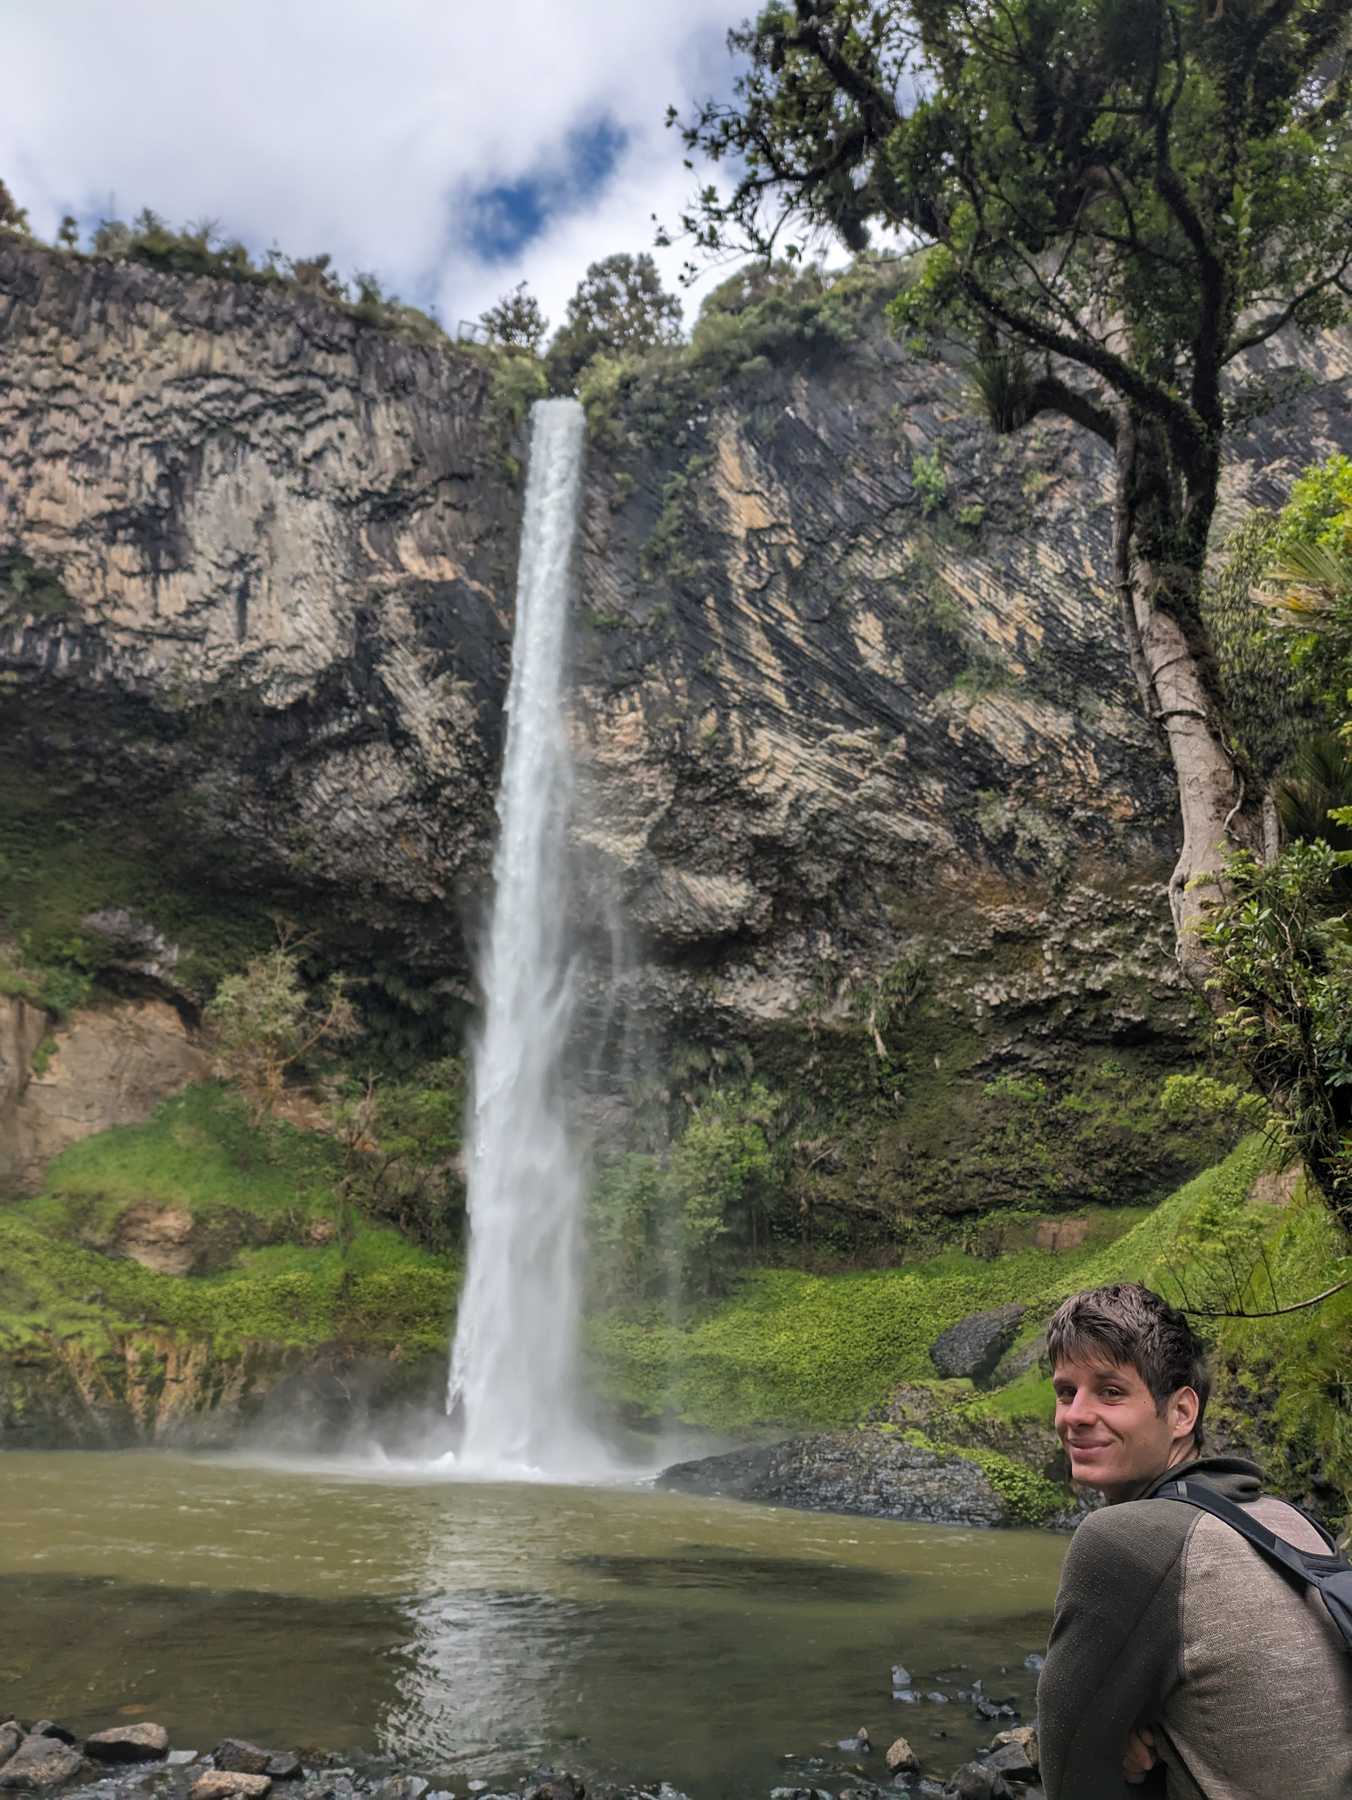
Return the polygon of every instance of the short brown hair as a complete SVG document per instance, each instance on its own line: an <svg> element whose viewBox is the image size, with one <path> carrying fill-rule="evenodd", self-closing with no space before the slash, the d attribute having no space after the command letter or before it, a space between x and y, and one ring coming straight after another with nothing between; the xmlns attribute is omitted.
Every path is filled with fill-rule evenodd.
<svg viewBox="0 0 1352 1800"><path fill-rule="evenodd" d="M1053 1371L1062 1360L1080 1359L1132 1366L1145 1382L1161 1415L1170 1396L1185 1386L1194 1389L1200 1402L1193 1437L1198 1451L1203 1443L1202 1420L1212 1384L1204 1346L1193 1332L1185 1316L1154 1292L1137 1283L1116 1283L1081 1292L1063 1301L1047 1327L1047 1344Z"/></svg>

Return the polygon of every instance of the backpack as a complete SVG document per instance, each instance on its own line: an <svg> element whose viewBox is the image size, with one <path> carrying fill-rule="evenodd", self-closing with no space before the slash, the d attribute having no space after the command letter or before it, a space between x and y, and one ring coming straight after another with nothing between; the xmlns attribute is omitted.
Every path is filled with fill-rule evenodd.
<svg viewBox="0 0 1352 1800"><path fill-rule="evenodd" d="M1269 1562L1319 1594L1340 1635L1345 1650L1352 1654L1352 1563L1338 1552L1327 1532L1313 1520L1308 1520L1328 1545L1329 1555L1300 1550L1281 1538L1233 1502L1200 1482L1176 1479L1156 1489L1152 1497L1180 1500L1225 1522L1256 1548Z"/></svg>

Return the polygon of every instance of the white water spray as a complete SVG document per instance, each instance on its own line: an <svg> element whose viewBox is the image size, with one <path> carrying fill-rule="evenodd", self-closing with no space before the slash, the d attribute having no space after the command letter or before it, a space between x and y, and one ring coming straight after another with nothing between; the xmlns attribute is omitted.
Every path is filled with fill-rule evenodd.
<svg viewBox="0 0 1352 1800"><path fill-rule="evenodd" d="M479 1473L568 1475L582 1472L601 1455L579 1417L577 1338L580 1308L579 1238L584 1175L565 1108L564 1060L575 1008L575 971L567 943L565 871L573 770L563 711L568 602L584 440L584 410L572 400L550 400L532 408L529 471L519 568L492 916L481 972L486 1017L473 1055L472 1158L468 1179L469 1259L452 1356L447 1409L464 1419L458 1467Z"/></svg>

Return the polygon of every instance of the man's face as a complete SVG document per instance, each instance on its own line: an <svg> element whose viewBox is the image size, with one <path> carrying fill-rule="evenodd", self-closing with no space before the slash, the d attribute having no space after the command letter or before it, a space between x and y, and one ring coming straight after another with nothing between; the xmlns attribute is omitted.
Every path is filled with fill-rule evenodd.
<svg viewBox="0 0 1352 1800"><path fill-rule="evenodd" d="M1157 1477L1190 1446L1190 1431L1179 1437L1175 1395L1159 1415L1154 1398L1139 1373L1132 1366L1062 1360L1054 1368L1053 1383L1056 1399L1055 1428L1067 1452L1073 1480L1101 1490L1109 1500L1130 1497Z"/></svg>

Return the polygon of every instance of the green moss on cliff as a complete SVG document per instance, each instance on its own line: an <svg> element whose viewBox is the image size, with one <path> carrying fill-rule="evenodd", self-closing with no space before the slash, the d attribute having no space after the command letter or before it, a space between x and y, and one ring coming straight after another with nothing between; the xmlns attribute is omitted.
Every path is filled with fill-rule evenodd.
<svg viewBox="0 0 1352 1800"><path fill-rule="evenodd" d="M51 990L53 981L97 979L115 966L117 947L86 923L90 915L111 910L127 911L181 949L173 980L184 991L204 1000L222 974L239 966L270 943L276 931L266 907L211 880L215 870L186 858L182 823L168 806L113 820L97 806L85 817L75 796L63 796L59 808L25 766L0 757L0 927L19 941L25 970L41 990Z"/></svg>
<svg viewBox="0 0 1352 1800"><path fill-rule="evenodd" d="M347 1216L338 1191L338 1150L330 1138L280 1125L253 1131L233 1094L209 1083L165 1102L147 1125L110 1130L71 1147L52 1163L42 1195L0 1209L0 1351L70 1340L99 1355L123 1335L148 1326L208 1341L214 1355L230 1357L245 1343L310 1346L336 1341L371 1350L444 1351L448 1341L459 1271L454 1259L426 1254L394 1230ZM191 1249L208 1262L210 1273L177 1276L144 1267L120 1249L119 1223L131 1209L178 1209L192 1215Z"/></svg>
<svg viewBox="0 0 1352 1800"><path fill-rule="evenodd" d="M224 1212L298 1229L309 1219L337 1217L340 1151L332 1138L278 1122L261 1131L252 1127L237 1095L214 1081L196 1085L162 1103L148 1123L105 1131L69 1147L49 1165L41 1196L17 1209L25 1216L41 1218L52 1227L91 1237L106 1231L121 1212L136 1204L184 1208L203 1220Z"/></svg>

